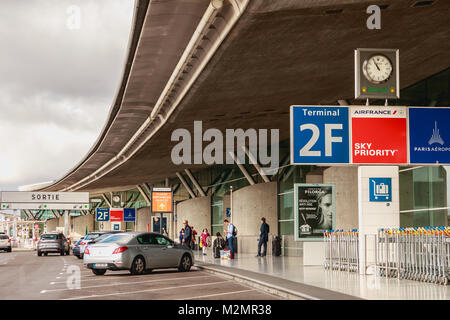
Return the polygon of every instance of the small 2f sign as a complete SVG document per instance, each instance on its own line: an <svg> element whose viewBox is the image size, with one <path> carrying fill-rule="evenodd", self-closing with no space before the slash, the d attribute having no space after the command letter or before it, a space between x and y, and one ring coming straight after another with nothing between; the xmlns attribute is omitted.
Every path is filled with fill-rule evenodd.
<svg viewBox="0 0 450 320"><path fill-rule="evenodd" d="M348 107L326 106L291 106L291 164L349 164L349 128Z"/></svg>

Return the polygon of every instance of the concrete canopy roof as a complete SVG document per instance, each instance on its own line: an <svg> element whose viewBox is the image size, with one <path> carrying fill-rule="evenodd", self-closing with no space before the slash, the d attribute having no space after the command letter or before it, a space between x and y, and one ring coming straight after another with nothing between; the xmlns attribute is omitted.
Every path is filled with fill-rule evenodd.
<svg viewBox="0 0 450 320"><path fill-rule="evenodd" d="M381 12L382 30L367 30L366 25L366 8L374 1L360 0L344 0L339 2L328 0L279 0L275 1L253 0L245 7L247 0L235 1L244 11L176 107L176 111L163 113L168 121L157 123L157 130L140 144L128 158L113 167L108 164L120 160L117 153L129 143L131 137L141 134L146 130L139 131L150 117L187 45L208 8L209 1L153 1L147 9L148 1L138 1L135 13L135 26L130 39L130 50L120 90L102 134L85 159L65 176L44 190L48 191L65 190L89 191L94 193L127 189L144 182L159 182L186 168L199 169L208 165L174 165L171 160L171 150L176 143L171 141L171 133L178 128L185 128L193 132L193 120L203 120L203 129L216 128L224 132L226 128L280 128L280 140L289 138L289 106L293 104L336 104L339 99L352 100L354 89L353 51L357 48L400 48L400 81L403 88L449 67L450 31L448 24L450 5L449 1L437 0L431 6L413 7L416 1L406 0L379 1L378 5L389 5ZM226 21L228 0L223 5L209 28L220 28L220 18ZM95 175L99 168L112 168ZM188 64L182 72L189 73ZM196 43L201 50L203 45Z"/></svg>

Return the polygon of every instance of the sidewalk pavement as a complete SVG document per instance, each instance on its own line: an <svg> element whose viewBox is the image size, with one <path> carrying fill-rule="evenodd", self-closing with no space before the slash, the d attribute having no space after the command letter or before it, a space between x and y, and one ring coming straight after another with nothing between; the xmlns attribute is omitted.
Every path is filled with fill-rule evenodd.
<svg viewBox="0 0 450 320"><path fill-rule="evenodd" d="M302 258L289 256L271 257L257 257L253 254L242 254L238 253L236 259L230 260L213 259L212 250L209 250L208 256L203 256L201 252L195 251L196 265L203 268L219 273L230 274L247 280L252 279L257 282L266 283L272 286L282 287L303 294L304 299L316 298L321 299L354 299L358 298L376 300L450 300L450 286L445 286L409 280L401 280L370 275L363 276L352 272L326 270L321 266L303 266Z"/></svg>

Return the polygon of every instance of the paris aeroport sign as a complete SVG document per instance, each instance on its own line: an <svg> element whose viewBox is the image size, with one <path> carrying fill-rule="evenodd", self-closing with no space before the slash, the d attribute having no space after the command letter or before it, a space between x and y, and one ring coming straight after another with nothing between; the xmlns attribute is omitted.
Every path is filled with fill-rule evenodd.
<svg viewBox="0 0 450 320"><path fill-rule="evenodd" d="M398 165L419 164L450 164L450 156L450 108L379 106L291 106L290 119L291 164L319 164L328 165L351 164L394 164Z"/></svg>

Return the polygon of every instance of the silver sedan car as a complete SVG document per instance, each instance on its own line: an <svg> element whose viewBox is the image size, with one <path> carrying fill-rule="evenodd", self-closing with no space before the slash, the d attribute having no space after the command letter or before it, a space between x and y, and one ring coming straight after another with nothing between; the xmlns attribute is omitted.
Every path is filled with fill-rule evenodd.
<svg viewBox="0 0 450 320"><path fill-rule="evenodd" d="M85 249L83 261L84 266L92 270L95 275L103 275L108 270L129 270L133 275L142 274L146 271L150 271L154 269L169 268L178 268L179 271L189 271L194 262L192 251L186 247L175 243L170 239L158 233L144 232L130 232L114 234L97 243L91 245Z"/></svg>

